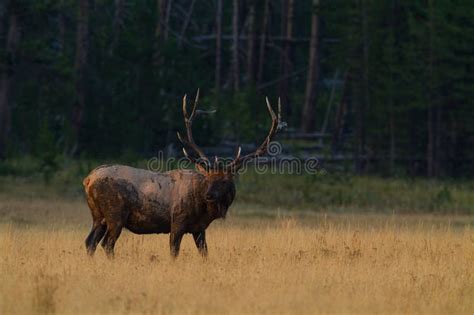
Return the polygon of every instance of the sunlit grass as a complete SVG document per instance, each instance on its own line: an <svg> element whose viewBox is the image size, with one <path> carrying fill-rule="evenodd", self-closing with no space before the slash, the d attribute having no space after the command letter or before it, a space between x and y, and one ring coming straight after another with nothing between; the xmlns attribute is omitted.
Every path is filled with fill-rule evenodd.
<svg viewBox="0 0 474 315"><path fill-rule="evenodd" d="M472 314L474 307L474 237L471 216L381 215L298 212L280 207L261 207L257 204L238 203L225 221L215 221L208 230L209 258L204 261L198 254L191 237L184 237L181 256L175 261L170 260L167 235L138 236L125 231L117 243L115 260L108 260L100 247L93 259L87 257L83 242L90 226L89 210L81 198L65 198L59 193L24 184L6 194L0 192L0 314L107 314L111 313L152 314L237 314L312 313L404 314L413 313L436 314Z"/></svg>

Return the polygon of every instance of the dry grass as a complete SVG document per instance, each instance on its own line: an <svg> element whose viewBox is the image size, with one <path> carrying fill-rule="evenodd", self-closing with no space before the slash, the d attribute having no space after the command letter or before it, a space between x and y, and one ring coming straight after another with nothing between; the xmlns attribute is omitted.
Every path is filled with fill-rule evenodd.
<svg viewBox="0 0 474 315"><path fill-rule="evenodd" d="M181 256L174 262L169 258L167 235L138 236L124 231L117 245L115 261L107 260L100 247L94 259L87 258L83 244L90 222L89 214L82 200L12 198L3 195L0 206L0 314L24 314L29 313L56 314L151 314L198 313L202 314L283 313L382 313L405 314L409 313L470 314L474 313L474 234L470 226L472 218L368 216L323 216L311 215L265 219L248 218L240 214L256 210L240 208L230 210L235 214L225 221L214 223L208 231L210 257L205 261L199 257L190 236L184 238Z"/></svg>

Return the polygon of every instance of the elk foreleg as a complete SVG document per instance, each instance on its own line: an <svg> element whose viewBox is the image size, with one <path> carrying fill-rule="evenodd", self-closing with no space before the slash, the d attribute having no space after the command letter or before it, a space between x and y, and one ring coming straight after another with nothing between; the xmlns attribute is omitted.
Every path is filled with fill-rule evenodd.
<svg viewBox="0 0 474 315"><path fill-rule="evenodd" d="M193 237L196 245L200 254L204 257L207 257L208 251L205 233L205 231L203 231L199 232L193 233Z"/></svg>

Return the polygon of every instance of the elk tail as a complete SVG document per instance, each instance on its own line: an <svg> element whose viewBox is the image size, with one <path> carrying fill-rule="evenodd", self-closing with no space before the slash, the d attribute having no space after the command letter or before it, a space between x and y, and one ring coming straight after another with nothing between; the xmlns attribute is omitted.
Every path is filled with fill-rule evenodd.
<svg viewBox="0 0 474 315"><path fill-rule="evenodd" d="M82 183L83 183L84 188L87 188L90 182L90 179L88 175L87 177L85 177Z"/></svg>

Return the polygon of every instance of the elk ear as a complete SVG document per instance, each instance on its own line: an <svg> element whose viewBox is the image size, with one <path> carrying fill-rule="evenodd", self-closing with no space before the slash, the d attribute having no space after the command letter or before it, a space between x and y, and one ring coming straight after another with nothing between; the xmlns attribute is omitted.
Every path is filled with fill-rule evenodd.
<svg viewBox="0 0 474 315"><path fill-rule="evenodd" d="M203 175L207 175L207 173L208 173L204 167L199 164L195 164L195 167L198 172Z"/></svg>

